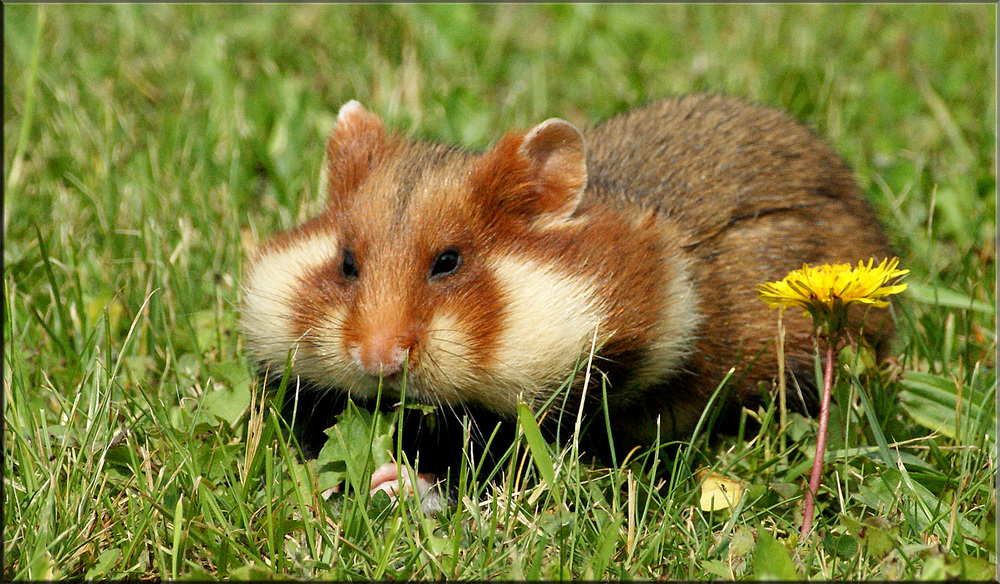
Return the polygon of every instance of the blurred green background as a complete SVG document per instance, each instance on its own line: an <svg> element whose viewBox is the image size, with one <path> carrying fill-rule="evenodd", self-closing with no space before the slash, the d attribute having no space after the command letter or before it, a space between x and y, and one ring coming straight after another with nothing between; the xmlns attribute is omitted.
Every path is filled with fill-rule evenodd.
<svg viewBox="0 0 1000 584"><path fill-rule="evenodd" d="M37 6L8 6L5 12L5 168L9 190L5 209L12 240L25 238L29 216L49 222L133 226L145 188L156 190L151 209L170 216L233 217L219 208L232 204L240 221L263 205L295 209L314 188L324 139L339 105L356 98L401 131L481 149L510 127L524 128L553 115L584 125L657 97L700 91L730 93L785 109L830 139L849 161L883 213L900 246L923 259L937 249L936 269L990 241L994 222L975 219L995 216L995 7L991 5L327 5L125 5L48 7L40 23ZM943 248L911 233L927 230L931 210L939 216L931 236L948 246ZM54 201L60 187L82 201L68 209ZM143 191L124 193L123 178ZM40 51L32 53L41 22Z"/></svg>

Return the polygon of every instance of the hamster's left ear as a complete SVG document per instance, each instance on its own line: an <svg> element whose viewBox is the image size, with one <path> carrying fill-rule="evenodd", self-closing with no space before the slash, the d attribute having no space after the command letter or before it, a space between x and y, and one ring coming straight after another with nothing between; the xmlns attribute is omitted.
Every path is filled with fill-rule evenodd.
<svg viewBox="0 0 1000 584"><path fill-rule="evenodd" d="M582 135L572 124L560 119L553 118L540 123L523 135L507 134L481 160L474 175L474 180L482 191L482 196L493 199L498 211L523 215L532 220L561 220L567 218L576 210L587 182L585 147Z"/></svg>
<svg viewBox="0 0 1000 584"><path fill-rule="evenodd" d="M366 177L386 152L386 140L383 122L378 116L369 112L357 101L351 100L340 108L337 118L337 124L330 137L326 148L328 191L329 203L334 203L353 192Z"/></svg>

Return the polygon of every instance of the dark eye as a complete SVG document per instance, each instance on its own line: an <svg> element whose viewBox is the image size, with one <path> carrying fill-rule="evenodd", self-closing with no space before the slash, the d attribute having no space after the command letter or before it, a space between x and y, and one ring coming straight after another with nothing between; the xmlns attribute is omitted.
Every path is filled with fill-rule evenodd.
<svg viewBox="0 0 1000 584"><path fill-rule="evenodd" d="M345 250L341 270L341 274L346 278L350 280L356 279L359 275L359 270L353 252L349 250Z"/></svg>
<svg viewBox="0 0 1000 584"><path fill-rule="evenodd" d="M430 275L431 277L447 275L457 270L461 263L461 256L458 250L450 248L439 253L432 264Z"/></svg>

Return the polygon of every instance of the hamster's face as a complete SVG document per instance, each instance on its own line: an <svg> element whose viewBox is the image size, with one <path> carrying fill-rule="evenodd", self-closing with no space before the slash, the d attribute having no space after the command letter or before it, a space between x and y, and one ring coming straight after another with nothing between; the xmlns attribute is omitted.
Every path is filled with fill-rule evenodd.
<svg viewBox="0 0 1000 584"><path fill-rule="evenodd" d="M326 231L328 259L302 276L296 310L301 331L300 349L306 362L316 363L305 375L322 386L343 388L362 397L374 397L381 379L383 386L398 393L405 385L408 396L434 403L456 404L475 398L468 394L480 386L501 325L498 321L502 292L484 259L482 238L472 236L478 229L475 216L462 205L468 187L463 179L463 161L443 153L440 159L423 152L404 153L375 170L331 219L332 229ZM487 395L473 401L492 401Z"/></svg>
<svg viewBox="0 0 1000 584"><path fill-rule="evenodd" d="M404 389L408 398L437 405L477 404L498 412L513 414L519 399L531 403L547 388L563 383L600 323L596 291L578 278L546 265L525 240L511 235L524 220L510 221L484 206L483 175L495 172L482 167L488 159L437 145L394 142L353 184L341 185L331 179L331 202L323 214L265 244L250 263L245 278L242 324L253 358L272 376L280 375L291 352L293 374L321 388L335 388L361 398L374 398L380 387L395 395ZM331 163L331 172L351 173Z"/></svg>

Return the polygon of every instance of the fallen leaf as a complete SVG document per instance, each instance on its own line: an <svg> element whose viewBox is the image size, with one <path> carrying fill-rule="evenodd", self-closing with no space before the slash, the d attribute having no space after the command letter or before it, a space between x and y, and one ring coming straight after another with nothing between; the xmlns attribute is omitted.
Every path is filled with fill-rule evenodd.
<svg viewBox="0 0 1000 584"><path fill-rule="evenodd" d="M702 470L697 475L698 480L702 480L701 493L699 505L703 511L716 511L735 508L743 494L743 486L737 481L717 473Z"/></svg>

